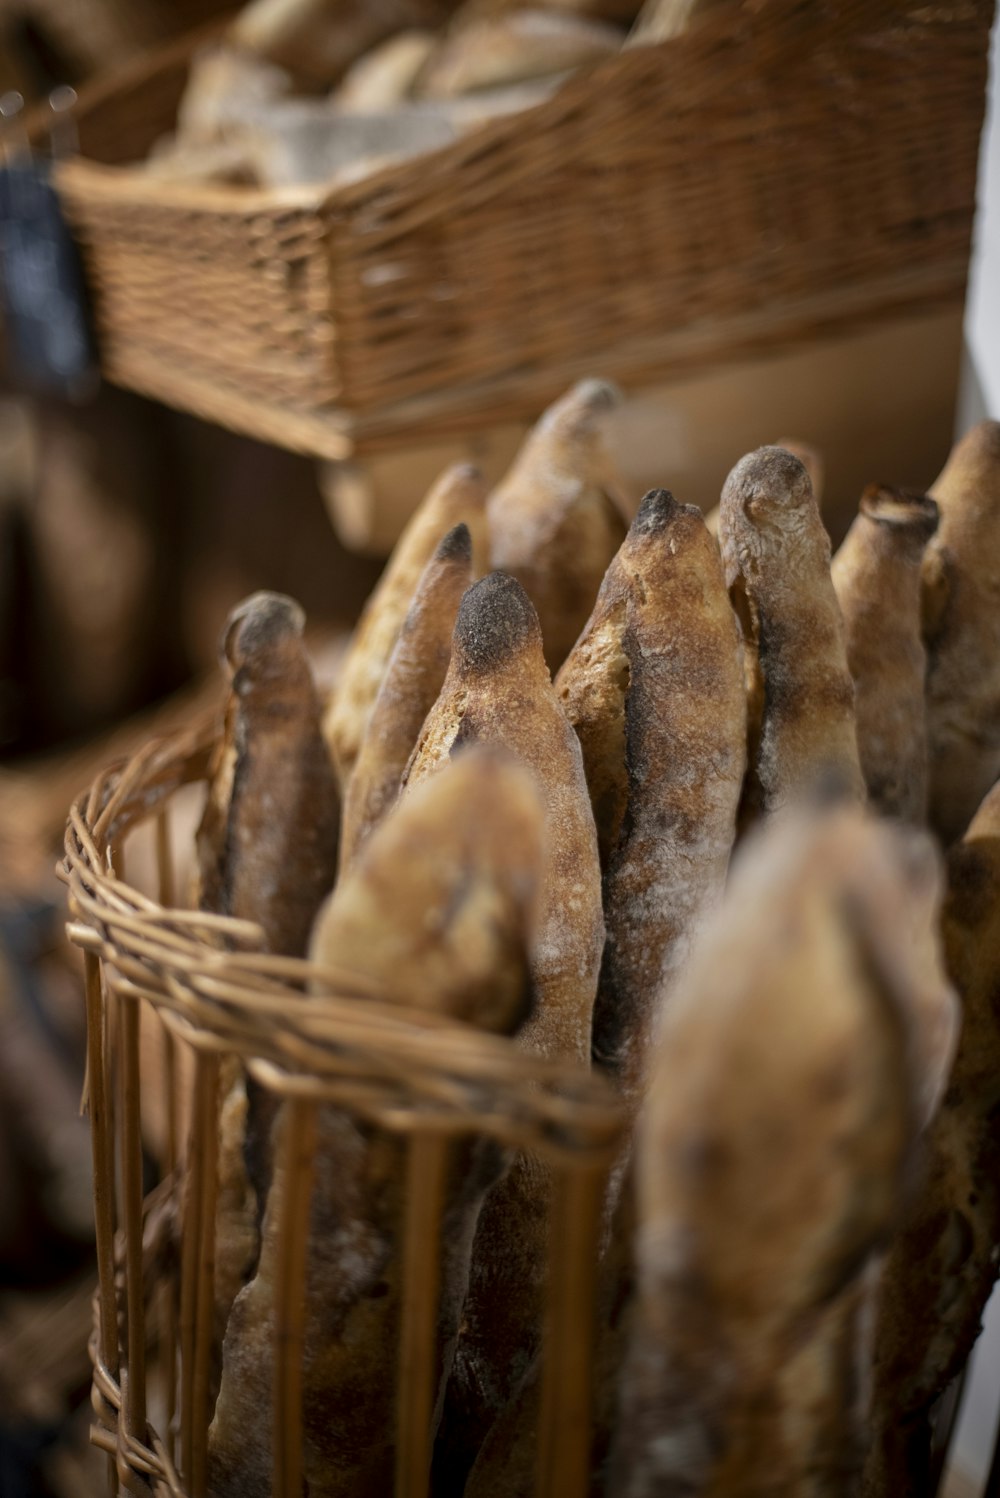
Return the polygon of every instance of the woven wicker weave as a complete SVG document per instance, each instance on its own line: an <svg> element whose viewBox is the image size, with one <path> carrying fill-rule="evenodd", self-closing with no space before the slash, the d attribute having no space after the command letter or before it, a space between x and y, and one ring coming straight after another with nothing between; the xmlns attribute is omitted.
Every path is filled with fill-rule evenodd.
<svg viewBox="0 0 1000 1498"><path fill-rule="evenodd" d="M475 1131L547 1156L556 1175L538 1492L574 1498L587 1492L591 1317L600 1205L607 1171L621 1132L621 1113L609 1089L593 1074L526 1056L508 1040L394 1006L350 973L321 972L302 961L265 956L258 950L259 932L248 923L171 908L173 881L166 832L170 796L183 784L205 777L212 737L197 731L153 744L127 764L102 774L71 811L62 873L69 886L72 937L85 951L88 1017L88 1094L93 1140L99 1285L93 1342L95 1441L109 1452L111 1491L160 1492L183 1498L204 1495L215 1217L220 1057L238 1054L258 1081L289 1102L283 1198L281 1300L275 1314L275 1495L301 1494L299 1378L305 1307L303 1285L312 1131L317 1103L328 1102L410 1138L401 1343L398 1366L397 1495L414 1498L427 1493L441 1204L448 1139ZM163 1021L170 1041L164 1052L170 1118L159 1187L143 1202L140 1126L140 1008L146 1024ZM120 878L123 842L133 825L157 817L162 902L143 896ZM192 1047L195 1066L188 1149L182 1147L176 1047ZM147 1393L162 1389L165 1424L158 1431L149 1423Z"/></svg>
<svg viewBox="0 0 1000 1498"><path fill-rule="evenodd" d="M968 263L991 0L919 5L902 0L747 0L677 41L631 51L571 80L549 102L481 127L455 145L332 191L260 192L195 185L165 187L124 166L169 127L183 81L187 49L174 47L105 86L79 109L83 156L59 168L59 188L86 253L107 374L118 382L253 435L330 458L418 431L424 436L534 412L585 368L626 380L678 376L695 365L789 342L819 330L962 296Z"/></svg>

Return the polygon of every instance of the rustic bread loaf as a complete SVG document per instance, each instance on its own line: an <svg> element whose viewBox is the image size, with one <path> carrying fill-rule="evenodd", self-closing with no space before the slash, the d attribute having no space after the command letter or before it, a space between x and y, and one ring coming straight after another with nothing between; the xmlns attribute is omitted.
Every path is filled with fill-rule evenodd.
<svg viewBox="0 0 1000 1498"><path fill-rule="evenodd" d="M645 496L624 544L608 570L594 612L555 683L580 740L599 829L607 935L594 1014L593 1056L610 1070L633 1106L639 1102L648 1051L660 1009L700 922L722 897L746 766L746 711L741 640L727 595L718 549L696 507L678 504L668 492L656 489Z"/></svg>
<svg viewBox="0 0 1000 1498"><path fill-rule="evenodd" d="M580 382L544 413L524 443L508 473L490 495L487 506L491 566L511 574L523 585L539 615L546 659L553 672L563 663L590 613L604 573L625 536L624 499L606 447L604 426L619 397L614 387L595 379Z"/></svg>
<svg viewBox="0 0 1000 1498"><path fill-rule="evenodd" d="M765 447L743 458L726 479L721 502L720 541L727 583L743 632L748 655L750 753L745 809L748 818L792 805L820 788L862 800L865 793L858 752L853 685L847 663L844 627L830 575L830 546L803 463L781 448Z"/></svg>
<svg viewBox="0 0 1000 1498"><path fill-rule="evenodd" d="M342 868L348 867L369 833L390 808L399 792L402 776L422 726L443 685L450 657L451 638L460 601L472 580L471 537L467 526L462 522L444 536L424 570L389 662L362 740L356 763L345 793L340 855Z"/></svg>
<svg viewBox="0 0 1000 1498"><path fill-rule="evenodd" d="M388 997L414 1011L436 1011L498 1032L513 1033L530 1009L532 994L528 951L535 919L542 860L543 810L527 773L483 750L471 750L411 794L376 829L318 919L310 955L321 968L329 957L386 986ZM320 1109L306 1268L307 1319L303 1363L304 1476L311 1498L380 1498L391 1489L394 1433L394 1369L401 1308L400 1236L405 1210L405 1147L399 1138L363 1125L330 1106ZM258 1272L235 1301L226 1335L222 1384L210 1436L210 1482L214 1498L256 1498L271 1493L272 1380L278 1225L285 1182L279 1166L269 1194ZM444 1384L457 1336L475 1224L484 1192L504 1166L503 1152L486 1140L458 1144L450 1157L443 1228L437 1379Z"/></svg>
<svg viewBox="0 0 1000 1498"><path fill-rule="evenodd" d="M930 1456L933 1406L970 1355L998 1271L997 1246L1000 1241L1000 1143L995 1122L1000 1080L1000 1021L996 1001L1000 976L1000 784L990 791L961 841L950 850L943 930L946 967L962 1001L961 1035L943 1102L928 1134L917 1191L891 1247L881 1281L876 1322L872 1438L863 1491L868 1498L913 1498L933 1493Z"/></svg>
<svg viewBox="0 0 1000 1498"><path fill-rule="evenodd" d="M940 887L933 851L925 839L847 808L816 818L789 816L770 826L738 862L721 918L706 932L666 1015L637 1144L637 1291L610 1491L633 1498L684 1491L720 1497L851 1492L859 1469L867 1286L879 1251L898 1215L918 1138L944 1083L955 1037L955 999L925 934L934 924Z"/></svg>
<svg viewBox="0 0 1000 1498"><path fill-rule="evenodd" d="M926 548L923 569L924 636L928 657L927 688L931 824L947 844L961 835L1000 771L1000 582L995 560L1000 539L1000 422L986 421L973 428L954 448L942 472L928 493L939 504L939 529Z"/></svg>
<svg viewBox="0 0 1000 1498"><path fill-rule="evenodd" d="M468 527L472 541L473 570L477 575L486 557L485 486L479 471L470 465L454 465L441 476L422 502L401 535L377 585L364 608L344 660L336 691L324 720L324 731L343 789L348 785L380 686L423 571L444 535L460 522Z"/></svg>
<svg viewBox="0 0 1000 1498"><path fill-rule="evenodd" d="M441 770L456 747L472 742L496 745L515 755L535 776L546 810L546 847L542 905L532 963L537 1009L517 1038L523 1049L554 1059L589 1060L592 1010L604 937L596 835L579 745L554 691L544 659L538 618L521 584L503 573L492 573L471 588L459 608L447 678L414 752L403 786L415 787ZM535 1157L519 1153L508 1175L490 1192L479 1219L463 1325L436 1455L435 1490L459 1493L487 1428L509 1399L535 1354L539 1338L551 1181L550 1169Z"/></svg>
<svg viewBox="0 0 1000 1498"><path fill-rule="evenodd" d="M204 909L259 923L267 952L304 957L312 923L335 878L340 807L335 778L320 728L320 704L302 637L304 615L294 600L272 593L257 593L229 614L220 649L229 681L224 728L210 778L208 800L197 835L199 902ZM219 1349L232 1301L255 1267L259 1247L259 1225L270 1172L273 1101L248 1078L241 1062L227 1057L222 1064L216 1257L214 1346Z"/></svg>

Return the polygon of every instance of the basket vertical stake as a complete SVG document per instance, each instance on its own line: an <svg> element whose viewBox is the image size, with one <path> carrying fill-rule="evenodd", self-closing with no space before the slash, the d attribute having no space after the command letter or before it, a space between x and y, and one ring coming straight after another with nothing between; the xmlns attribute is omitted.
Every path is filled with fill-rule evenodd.
<svg viewBox="0 0 1000 1498"><path fill-rule="evenodd" d="M109 1114L108 1084L104 1047L104 1025L101 971L97 955L85 951L84 960L87 1025L87 1084L91 1129L96 1241L100 1304L100 1353L102 1361L112 1376L117 1378L119 1371L117 1331L117 1310L114 1279L114 1179L112 1126ZM115 1459L108 1455L109 1494L118 1492Z"/></svg>
<svg viewBox="0 0 1000 1498"><path fill-rule="evenodd" d="M302 1487L302 1371L303 1339L306 1309L306 1258L317 1129L317 1105L297 1099L285 1101L281 1138L283 1158L283 1194L281 1200L276 1275L277 1295L274 1330L273 1450L275 1498L300 1498Z"/></svg>
<svg viewBox="0 0 1000 1498"><path fill-rule="evenodd" d="M119 1001L119 1034L121 1045L121 1062L119 1076L121 1103L119 1123L124 1215L127 1319L126 1332L128 1378L123 1393L123 1411L126 1434L138 1442L146 1440L146 1418L145 1325L142 1258L143 1200L141 1132L139 1100L139 1012L137 1000L121 997ZM145 1489L136 1483L137 1492Z"/></svg>
<svg viewBox="0 0 1000 1498"><path fill-rule="evenodd" d="M574 1163L562 1165L557 1170L549 1239L549 1270L547 1282L536 1494L540 1498L587 1498L590 1472L593 1347L599 1238L606 1169Z"/></svg>
<svg viewBox="0 0 1000 1498"><path fill-rule="evenodd" d="M166 1420L163 1441L172 1460L175 1456L175 1427L177 1411L177 1354L178 1322L175 1281L169 1276L162 1290L160 1305L161 1309L162 1362L166 1397ZM174 1177L178 1163L178 1108L175 1040L168 1026L160 1018L163 1064L162 1091L166 1106L166 1132L164 1157L161 1163L161 1178ZM175 883L171 848L169 816L164 809L156 818L156 853L158 877L158 897L164 908L171 908L175 900Z"/></svg>
<svg viewBox="0 0 1000 1498"><path fill-rule="evenodd" d="M182 1475L189 1481L192 1468L192 1451L195 1330L198 1310L197 1301L198 1261L201 1244L201 1210L204 1161L199 1142L199 1130L208 1058L201 1051L195 1054L194 1103L191 1113L182 1221L180 1327L181 1357L181 1399L180 1422Z"/></svg>
<svg viewBox="0 0 1000 1498"><path fill-rule="evenodd" d="M440 1266L442 1211L449 1146L446 1138L418 1133L410 1137L406 1186L403 1282L398 1383L398 1413L395 1485L395 1498L427 1498L432 1451L431 1438Z"/></svg>
<svg viewBox="0 0 1000 1498"><path fill-rule="evenodd" d="M202 1086L198 1101L197 1136L201 1141L202 1169L200 1175L199 1233L198 1237L191 1409L191 1457L190 1478L192 1498L204 1498L207 1488L208 1395L211 1354L215 1320L214 1289L216 1206L218 1190L218 1124L220 1056L212 1052L203 1059Z"/></svg>

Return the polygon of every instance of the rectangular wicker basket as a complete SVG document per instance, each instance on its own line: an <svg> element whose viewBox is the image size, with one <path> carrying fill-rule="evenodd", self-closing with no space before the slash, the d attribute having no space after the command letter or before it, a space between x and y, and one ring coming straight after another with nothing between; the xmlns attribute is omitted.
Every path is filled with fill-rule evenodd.
<svg viewBox="0 0 1000 1498"><path fill-rule="evenodd" d="M82 247L94 299L103 367L111 380L248 434L326 458L393 444L405 435L455 432L535 411L585 369L630 382L677 377L699 365L785 344L822 330L962 297L968 262L992 4L987 0L949 0L932 6L894 0L745 0L677 41L633 50L571 79L548 102L480 127L452 146L336 189L274 192L153 182L132 166L172 123L194 38L144 59L82 99L78 110L82 155L58 166L57 185Z"/></svg>

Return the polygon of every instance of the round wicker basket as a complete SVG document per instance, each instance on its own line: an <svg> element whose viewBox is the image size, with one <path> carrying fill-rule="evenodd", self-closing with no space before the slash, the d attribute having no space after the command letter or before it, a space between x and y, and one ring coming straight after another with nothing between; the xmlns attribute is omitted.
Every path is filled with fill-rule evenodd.
<svg viewBox="0 0 1000 1498"><path fill-rule="evenodd" d="M332 1103L368 1123L407 1136L407 1218L403 1233L403 1298L396 1382L396 1495L427 1493L443 1177L449 1139L474 1132L545 1154L557 1177L551 1234L537 1492L566 1498L587 1492L595 1245L605 1180L621 1135L622 1118L612 1091L595 1075L525 1056L509 1040L399 1008L357 976L263 954L254 925L175 906L170 833L171 799L181 786L206 778L213 730L200 728L153 743L127 763L105 771L70 810L62 875L69 888L70 937L85 953L88 1048L86 1095L91 1120L99 1281L92 1341L94 1441L108 1453L110 1492L167 1493L173 1498L205 1495L215 1229L220 1061L229 1054L243 1059L252 1077L287 1102L281 1145L288 1188L283 1194L274 1352L274 1495L301 1495L301 1354L307 1317L304 1266L317 1107ZM144 1194L140 1101L144 1081L165 1090L167 1122L155 1189ZM149 819L155 822L160 899L141 894L123 878L129 833ZM159 1079L142 1076L155 1052L140 1043L140 1025L162 1027Z"/></svg>

